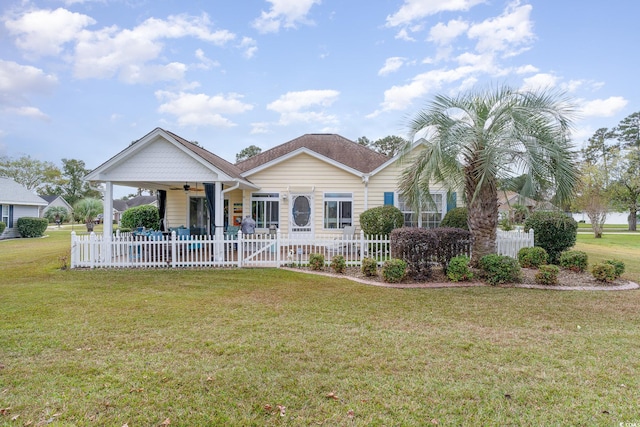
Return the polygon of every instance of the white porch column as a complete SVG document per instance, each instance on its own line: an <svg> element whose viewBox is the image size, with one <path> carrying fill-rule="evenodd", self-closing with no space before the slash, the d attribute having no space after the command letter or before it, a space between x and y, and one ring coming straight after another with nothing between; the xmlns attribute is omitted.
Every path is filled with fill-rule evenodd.
<svg viewBox="0 0 640 427"><path fill-rule="evenodd" d="M215 185L215 222L216 226L215 231L215 239L220 241L224 239L224 196L222 192L222 183L216 180ZM220 244L216 246L215 260L224 260L224 244Z"/></svg>
<svg viewBox="0 0 640 427"><path fill-rule="evenodd" d="M113 185L111 181L105 182L105 187L103 207L103 240L105 261L108 266L112 261L112 244L111 244L113 237Z"/></svg>
<svg viewBox="0 0 640 427"><path fill-rule="evenodd" d="M215 211L215 222L216 226L215 235L218 236L223 236L224 231L223 227L224 223L224 201L222 191L222 183L216 180L215 185L215 198L216 202Z"/></svg>

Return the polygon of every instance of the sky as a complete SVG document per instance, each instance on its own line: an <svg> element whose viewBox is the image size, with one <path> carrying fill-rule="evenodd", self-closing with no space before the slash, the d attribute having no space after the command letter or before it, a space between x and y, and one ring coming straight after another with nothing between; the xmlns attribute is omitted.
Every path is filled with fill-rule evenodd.
<svg viewBox="0 0 640 427"><path fill-rule="evenodd" d="M234 163L236 154L252 144L266 150L307 133L336 133L352 140L365 136L372 141L390 135L407 136L408 121L437 94L454 95L462 91L506 85L524 89L550 89L563 91L572 98L579 111L572 138L579 149L599 127L611 127L640 108L640 88L638 84L640 3L636 0L597 0L563 1L541 0L255 0L233 1L205 0L3 0L0 4L0 155L15 158L25 155L61 166L62 158L82 160L92 170L158 126L167 129Z"/></svg>

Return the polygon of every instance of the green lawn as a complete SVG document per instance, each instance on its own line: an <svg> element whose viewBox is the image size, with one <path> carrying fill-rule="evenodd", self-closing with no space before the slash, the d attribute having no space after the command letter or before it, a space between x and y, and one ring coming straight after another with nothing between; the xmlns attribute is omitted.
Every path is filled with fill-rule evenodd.
<svg viewBox="0 0 640 427"><path fill-rule="evenodd" d="M609 233L605 231L602 237L598 239L594 238L592 234L578 234L576 244L574 249L585 251L588 255L590 264L609 259L619 259L625 262L625 272L623 278L640 283L640 233L636 234L627 234Z"/></svg>
<svg viewBox="0 0 640 427"><path fill-rule="evenodd" d="M53 231L48 238L0 242L0 425L107 426L154 426L170 420L171 425L327 425L363 426L484 425L615 425L637 422L640 382L637 350L640 339L640 292L565 292L502 288L391 289L273 269L235 270L128 270L60 271L70 244L68 231Z"/></svg>

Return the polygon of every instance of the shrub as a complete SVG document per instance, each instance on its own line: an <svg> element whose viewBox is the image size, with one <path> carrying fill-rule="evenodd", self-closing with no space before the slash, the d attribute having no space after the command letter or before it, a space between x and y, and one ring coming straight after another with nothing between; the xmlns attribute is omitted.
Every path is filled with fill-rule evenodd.
<svg viewBox="0 0 640 427"><path fill-rule="evenodd" d="M576 272L584 272L588 265L588 257L586 253L582 251L567 251L563 252L560 256L559 263L562 268L570 270Z"/></svg>
<svg viewBox="0 0 640 427"><path fill-rule="evenodd" d="M447 227L460 228L468 231L468 209L463 207L457 207L448 211L445 215L440 224L440 227Z"/></svg>
<svg viewBox="0 0 640 427"><path fill-rule="evenodd" d="M494 285L505 283L516 283L521 281L521 267L516 259L506 256L495 254L490 254L481 258L479 262L479 267L483 270L485 278L489 284Z"/></svg>
<svg viewBox="0 0 640 427"><path fill-rule="evenodd" d="M323 254L317 253L313 253L309 255L309 266L310 266L312 270L316 270L317 271L322 270L325 264L325 259Z"/></svg>
<svg viewBox="0 0 640 427"><path fill-rule="evenodd" d="M46 218L22 217L17 220L17 228L20 235L25 238L40 237L42 236L47 228L48 224L48 220Z"/></svg>
<svg viewBox="0 0 640 427"><path fill-rule="evenodd" d="M558 284L558 278L559 268L555 265L539 265L539 271L535 275L535 283L543 285L554 285Z"/></svg>
<svg viewBox="0 0 640 427"><path fill-rule="evenodd" d="M440 227L432 230L438 238L436 253L437 260L446 272L450 261L453 257L469 254L472 242L472 234L467 230L450 227Z"/></svg>
<svg viewBox="0 0 640 427"><path fill-rule="evenodd" d="M155 230L159 229L160 221L158 209L154 206L150 205L143 205L127 209L122 215L121 220L121 227L133 229L139 227L143 227Z"/></svg>
<svg viewBox="0 0 640 427"><path fill-rule="evenodd" d="M2 234L6 228L6 223L0 221L0 234Z"/></svg>
<svg viewBox="0 0 640 427"><path fill-rule="evenodd" d="M624 275L625 267L624 261L613 259L611 260L605 260L604 262L608 264L610 264L614 266L614 270L615 278L619 278L623 273Z"/></svg>
<svg viewBox="0 0 640 427"><path fill-rule="evenodd" d="M397 208L390 205L385 205L372 208L365 211L360 214L360 225L365 235L389 235L391 231L404 225L404 214Z"/></svg>
<svg viewBox="0 0 640 427"><path fill-rule="evenodd" d="M549 262L553 264L558 264L561 253L566 250L574 246L576 241L577 229L577 222L572 218L560 212L555 212L539 211L531 214L524 222L524 230L534 229L534 244L545 249L549 256Z"/></svg>
<svg viewBox="0 0 640 427"><path fill-rule="evenodd" d="M537 268L542 265L547 264L548 259L548 255L544 248L538 247L529 247L525 248L521 248L518 254L518 260L522 268Z"/></svg>
<svg viewBox="0 0 640 427"><path fill-rule="evenodd" d="M405 277L407 269L407 263L400 259L391 259L384 262L382 269L382 274L385 282L392 283L397 283L401 281Z"/></svg>
<svg viewBox="0 0 640 427"><path fill-rule="evenodd" d="M403 227L398 229L393 230L390 235L391 257L403 260L407 266L407 274L419 280L431 277L431 260L436 259L438 242L438 237L432 230L415 227Z"/></svg>
<svg viewBox="0 0 640 427"><path fill-rule="evenodd" d="M473 274L469 267L470 258L465 255L459 255L451 259L446 270L446 274L448 279L454 282L470 280L473 278Z"/></svg>
<svg viewBox="0 0 640 427"><path fill-rule="evenodd" d="M594 278L599 281L604 282L608 282L612 281L616 279L615 270L615 266L608 263L604 262L602 263L597 263L592 266L591 272Z"/></svg>
<svg viewBox="0 0 640 427"><path fill-rule="evenodd" d="M343 255L336 255L332 257L330 265L333 270L337 273L344 273L346 268L346 263L345 259Z"/></svg>
<svg viewBox="0 0 640 427"><path fill-rule="evenodd" d="M372 258L366 257L362 259L362 261L361 270L364 275L368 277L372 277L377 276L377 261Z"/></svg>

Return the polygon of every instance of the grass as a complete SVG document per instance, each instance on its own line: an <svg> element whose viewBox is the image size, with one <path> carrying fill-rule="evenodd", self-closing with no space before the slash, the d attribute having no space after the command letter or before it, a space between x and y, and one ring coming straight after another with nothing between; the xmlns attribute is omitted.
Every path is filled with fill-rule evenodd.
<svg viewBox="0 0 640 427"><path fill-rule="evenodd" d="M434 290L405 290L376 287L275 269L217 270L124 270L62 271L60 258L70 250L68 231L52 231L49 238L0 242L1 297L0 309L0 425L107 425L154 426L170 420L171 425L374 425L615 425L639 421L637 407L638 374L637 343L640 339L639 292L563 292L502 288L458 288Z"/></svg>
<svg viewBox="0 0 640 427"><path fill-rule="evenodd" d="M625 273L622 277L640 284L640 264L638 261L640 258L640 234L627 234L607 233L605 232L602 237L597 239L588 234L578 234L576 244L574 249L583 251L587 253L589 257L589 264L611 259L619 259L625 263Z"/></svg>

